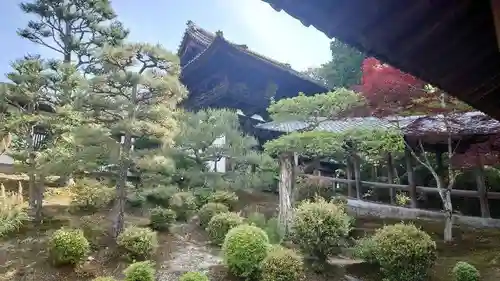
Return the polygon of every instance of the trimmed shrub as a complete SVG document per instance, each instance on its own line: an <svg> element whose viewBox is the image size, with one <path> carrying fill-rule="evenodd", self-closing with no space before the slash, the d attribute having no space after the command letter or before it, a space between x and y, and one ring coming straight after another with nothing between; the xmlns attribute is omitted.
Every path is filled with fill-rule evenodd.
<svg viewBox="0 0 500 281"><path fill-rule="evenodd" d="M200 208L204 205L208 203L209 203L208 200L210 196L213 192L212 189L208 188L198 188L193 191L193 195L195 196L197 207Z"/></svg>
<svg viewBox="0 0 500 281"><path fill-rule="evenodd" d="M374 244L374 255L378 264L379 264L385 277L391 280L420 281L427 280L428 271L432 266L437 256L436 244L427 233L410 224L398 223L400 224L389 225L377 230L372 238Z"/></svg>
<svg viewBox="0 0 500 281"><path fill-rule="evenodd" d="M106 219L104 216L88 215L80 217L80 222L79 226L90 243L93 248L97 248L100 244L101 238L108 236L108 230L105 223Z"/></svg>
<svg viewBox="0 0 500 281"><path fill-rule="evenodd" d="M90 250L90 245L88 241L85 237L83 231L75 229L58 229L51 237L49 243L49 247L50 255L55 265L75 265L84 259Z"/></svg>
<svg viewBox="0 0 500 281"><path fill-rule="evenodd" d="M299 176L296 181L295 188L295 197L297 201L311 200L315 200L316 197L320 197L328 200L335 196L335 192L330 184L325 184L318 180L305 177L301 177Z"/></svg>
<svg viewBox="0 0 500 281"><path fill-rule="evenodd" d="M115 189L107 186L98 181L94 180L87 179L83 179L78 181L71 189L72 197L71 205L72 209L79 211L95 212L96 211L103 208L108 207L111 202L115 197Z"/></svg>
<svg viewBox="0 0 500 281"><path fill-rule="evenodd" d="M111 277L99 277L92 279L92 281L118 281L115 278Z"/></svg>
<svg viewBox="0 0 500 281"><path fill-rule="evenodd" d="M271 243L279 243L281 240L281 236L279 228L278 219L275 217L273 217L268 220L264 229L266 232L268 236Z"/></svg>
<svg viewBox="0 0 500 281"><path fill-rule="evenodd" d="M174 223L176 218L176 214L173 210L160 207L156 207L150 211L150 220L151 226L154 230L163 231L168 230L170 226Z"/></svg>
<svg viewBox="0 0 500 281"><path fill-rule="evenodd" d="M147 228L144 228L133 226L128 227L118 236L117 241L118 246L127 252L132 259L146 259L154 254L158 246L157 233Z"/></svg>
<svg viewBox="0 0 500 281"><path fill-rule="evenodd" d="M346 206L348 202L346 197L344 196L336 196L332 198L331 197L331 202L339 206L344 207Z"/></svg>
<svg viewBox="0 0 500 281"><path fill-rule="evenodd" d="M129 207L134 208L139 208L143 207L146 203L146 198L144 194L140 192L135 192L128 195L127 196L127 203Z"/></svg>
<svg viewBox="0 0 500 281"><path fill-rule="evenodd" d="M201 207L198 213L199 218L200 220L200 224L205 227L206 227L213 216L220 213L224 213L229 212L229 208L225 205L220 203L211 203L213 202L205 204Z"/></svg>
<svg viewBox="0 0 500 281"><path fill-rule="evenodd" d="M278 220L274 217L267 220L264 214L258 212L254 212L249 215L245 221L247 223L251 225L254 225L263 229L267 234L271 243L279 243L281 239L278 224Z"/></svg>
<svg viewBox="0 0 500 281"><path fill-rule="evenodd" d="M179 279L179 281L209 281L209 278L204 274L200 272L185 272Z"/></svg>
<svg viewBox="0 0 500 281"><path fill-rule="evenodd" d="M480 274L478 270L472 265L466 262L460 261L458 262L457 262L452 271L453 279L455 281L479 281L480 279Z"/></svg>
<svg viewBox="0 0 500 281"><path fill-rule="evenodd" d="M377 260L375 255L376 245L374 240L370 237L365 237L356 241L356 243L353 249L353 256L356 258L361 259L367 262L372 264L376 264Z"/></svg>
<svg viewBox="0 0 500 281"><path fill-rule="evenodd" d="M175 211L177 215L177 219L181 221L185 221L189 219L189 218L197 208L196 202L196 198L194 196L191 192L178 192L173 195L170 199L170 208Z"/></svg>
<svg viewBox="0 0 500 281"><path fill-rule="evenodd" d="M257 273L261 263L265 258L268 252L269 246L269 241L266 233L261 229L255 226L247 225L240 225L230 230L227 234L223 244L222 249L224 260L232 274L239 277L246 278L252 278Z"/></svg>
<svg viewBox="0 0 500 281"><path fill-rule="evenodd" d="M272 247L268 254L261 264L261 281L301 281L304 277L304 264L301 256L294 251L283 247L278 245Z"/></svg>
<svg viewBox="0 0 500 281"><path fill-rule="evenodd" d="M178 188L175 186L166 186L162 187L158 187L146 189L145 190L141 192L141 195L145 197L146 201L150 204L154 206L160 206L166 208L170 208L170 200L174 194L178 192Z"/></svg>
<svg viewBox="0 0 500 281"><path fill-rule="evenodd" d="M254 212L249 214L245 222L251 225L254 225L263 229L266 227L267 221L267 220L264 214L258 212Z"/></svg>
<svg viewBox="0 0 500 281"><path fill-rule="evenodd" d="M304 252L317 258L322 262L326 261L327 257L340 251L340 247L345 245L346 241L351 230L351 224L352 220L346 213L344 208L330 202L325 201L323 198L317 198L315 202L309 201L304 201L296 208L293 220L291 238Z"/></svg>
<svg viewBox="0 0 500 281"><path fill-rule="evenodd" d="M230 210L234 210L235 206L239 199L235 192L227 191L218 190L220 191L216 191L209 196L208 201L208 202L219 203L223 204L229 207Z"/></svg>
<svg viewBox="0 0 500 281"><path fill-rule="evenodd" d="M212 243L216 245L222 245L226 236L230 229L235 227L244 223L244 218L237 213L231 212L224 213L219 213L212 217L207 226L207 230L209 238Z"/></svg>
<svg viewBox="0 0 500 281"><path fill-rule="evenodd" d="M155 277L156 271L154 267L154 264L150 261L143 261L141 262L137 262L133 263L127 267L124 271L125 279L125 281L155 281Z"/></svg>

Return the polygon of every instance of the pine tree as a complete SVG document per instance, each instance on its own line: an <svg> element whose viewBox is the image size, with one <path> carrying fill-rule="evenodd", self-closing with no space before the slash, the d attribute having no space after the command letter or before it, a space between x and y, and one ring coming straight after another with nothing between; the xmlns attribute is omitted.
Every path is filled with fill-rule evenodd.
<svg viewBox="0 0 500 281"><path fill-rule="evenodd" d="M187 90L179 80L180 71L179 58L158 45L140 44L128 44L118 47L106 46L102 51L99 57L101 75L95 77L90 80L90 92L85 95L82 103L98 122L107 127L112 135L120 135L122 140L120 144L120 154L118 163L117 200L114 210L113 227L112 231L115 237L122 231L126 192L127 174L134 163L133 140L143 136L154 137L165 142L172 138L176 127L174 117L176 105L187 95Z"/></svg>
<svg viewBox="0 0 500 281"><path fill-rule="evenodd" d="M96 57L93 55L106 44L119 45L129 33L116 18L117 17L112 8L109 0L33 0L33 1L21 3L20 7L25 13L36 16L36 20L29 21L27 27L17 31L20 36L45 47L61 55L64 63L71 63L85 74L95 72ZM69 185L73 182L70 176L60 178L60 184ZM68 94L72 90L63 88L67 97L66 102L71 102ZM60 99L59 103L65 102Z"/></svg>
<svg viewBox="0 0 500 281"><path fill-rule="evenodd" d="M185 182L189 187L220 188L229 185L242 188L253 187L273 181L273 175L269 175L268 169L272 170L272 161L269 156L256 151L257 141L252 137L245 135L240 131L238 117L235 112L222 109L208 109L195 112L184 112L180 119L180 130L174 141L174 158L178 163L177 168ZM229 162L230 169L224 173L217 170L217 165L223 157ZM214 169L209 169L210 165ZM267 164L262 166L263 162Z"/></svg>
<svg viewBox="0 0 500 281"><path fill-rule="evenodd" d="M68 158L67 144L73 130L80 122L78 115L73 112L70 105L59 106L57 101L65 99L64 93L74 94L79 88L81 81L79 73L72 66L54 61L46 61L37 56L26 56L25 58L15 61L12 65L13 71L6 76L12 81L1 89L0 96L0 103L6 106L6 110L0 111L0 132L12 134L12 143L7 153L14 158L16 166L20 172L27 173L29 180L29 202L37 221L41 221L41 215L45 178L55 172L60 172L64 166L60 165L63 156ZM70 92L61 90L63 88L72 89ZM66 173L72 172L66 169Z"/></svg>
<svg viewBox="0 0 500 281"><path fill-rule="evenodd" d="M34 0L30 2L25 2L20 4L21 9L26 13L36 16L36 20L29 21L27 27L17 31L20 36L60 54L65 63L73 62L77 69L85 70L83 72L92 72L93 66L96 62L93 53L106 44L117 45L130 33L124 28L120 22L116 21L116 15L112 8L109 0Z"/></svg>

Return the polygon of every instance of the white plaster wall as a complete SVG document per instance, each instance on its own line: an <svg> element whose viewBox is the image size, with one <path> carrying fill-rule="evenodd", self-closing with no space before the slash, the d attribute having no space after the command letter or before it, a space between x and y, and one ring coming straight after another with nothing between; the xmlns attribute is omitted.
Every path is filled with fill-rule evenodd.
<svg viewBox="0 0 500 281"><path fill-rule="evenodd" d="M224 156L221 160L217 161L209 161L207 164L210 170L219 172L224 173L226 172L226 160ZM221 136L214 141L213 145L218 146L216 145L221 145L225 144L225 136Z"/></svg>

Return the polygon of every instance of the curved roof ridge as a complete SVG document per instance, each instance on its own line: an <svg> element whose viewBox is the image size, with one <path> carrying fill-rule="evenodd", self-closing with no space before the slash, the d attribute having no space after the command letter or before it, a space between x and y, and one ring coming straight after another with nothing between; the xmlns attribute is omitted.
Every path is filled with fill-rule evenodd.
<svg viewBox="0 0 500 281"><path fill-rule="evenodd" d="M283 71L285 71L299 78L310 82L324 89L326 93L330 89L318 81L292 68L289 63L284 63L263 55L254 51L250 50L246 44L238 44L224 38L222 31L215 32L215 34L197 25L192 21L188 21L186 30L182 41L178 51L178 56L185 47L189 38L196 41L205 47L204 51L197 55L186 64L183 68L185 68L198 58L215 42L216 38L219 38L232 47L241 52L245 53L273 66L279 68Z"/></svg>

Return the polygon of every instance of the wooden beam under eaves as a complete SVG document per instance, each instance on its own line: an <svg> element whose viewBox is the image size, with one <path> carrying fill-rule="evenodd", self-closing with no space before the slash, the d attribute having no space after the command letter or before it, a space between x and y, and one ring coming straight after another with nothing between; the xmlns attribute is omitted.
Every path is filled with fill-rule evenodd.
<svg viewBox="0 0 500 281"><path fill-rule="evenodd" d="M492 10L495 28L496 33L497 45L498 46L500 52L500 0L490 0L491 4L491 8Z"/></svg>

